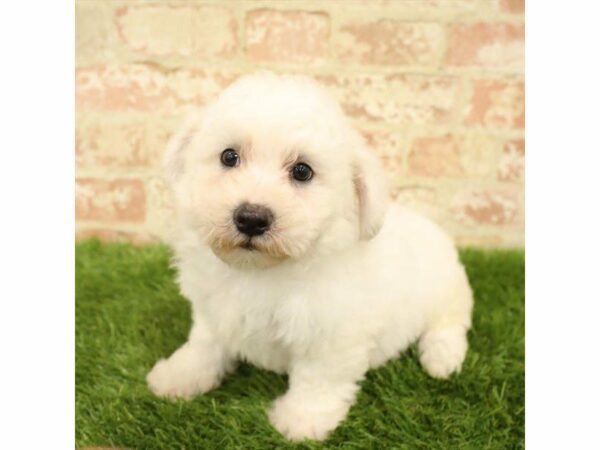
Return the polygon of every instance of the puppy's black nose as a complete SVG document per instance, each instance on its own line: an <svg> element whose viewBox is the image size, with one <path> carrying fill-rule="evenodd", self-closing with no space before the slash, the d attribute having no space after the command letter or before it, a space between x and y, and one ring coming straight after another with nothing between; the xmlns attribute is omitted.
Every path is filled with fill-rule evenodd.
<svg viewBox="0 0 600 450"><path fill-rule="evenodd" d="M233 216L233 220L237 228L240 232L249 236L257 236L266 232L270 227L274 218L272 211L266 207L258 204L243 203L235 209Z"/></svg>

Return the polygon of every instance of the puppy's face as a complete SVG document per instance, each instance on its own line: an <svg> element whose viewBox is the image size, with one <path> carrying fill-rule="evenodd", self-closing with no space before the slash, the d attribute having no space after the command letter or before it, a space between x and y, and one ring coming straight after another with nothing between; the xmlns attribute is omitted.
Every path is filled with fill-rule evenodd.
<svg viewBox="0 0 600 450"><path fill-rule="evenodd" d="M287 260L328 253L348 247L362 238L370 238L377 232L383 218L387 196L381 170L373 156L368 153L359 135L349 126L340 109L328 95L309 80L261 75L243 78L228 89L198 117L190 119L181 132L173 138L167 153L167 171L174 188L179 209L188 225L197 232L219 258L232 266L265 268Z"/></svg>

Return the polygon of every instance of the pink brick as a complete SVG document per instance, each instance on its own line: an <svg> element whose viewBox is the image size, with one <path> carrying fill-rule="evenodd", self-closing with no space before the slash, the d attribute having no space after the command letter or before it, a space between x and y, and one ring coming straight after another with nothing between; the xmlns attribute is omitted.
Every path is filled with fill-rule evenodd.
<svg viewBox="0 0 600 450"><path fill-rule="evenodd" d="M477 66L489 68L510 69L521 72L524 68L524 29L522 25L480 23L478 24L460 24L454 25L450 28L448 46L446 57L446 64L450 66Z"/></svg>
<svg viewBox="0 0 600 450"><path fill-rule="evenodd" d="M81 221L97 221L107 223L132 223L143 222L145 218L146 197L143 182L136 179L128 179L106 180L91 178L81 178L76 181L76 220Z"/></svg>
<svg viewBox="0 0 600 450"><path fill-rule="evenodd" d="M184 69L169 71L146 65L129 65L127 66L98 66L76 70L76 107L79 112L92 111L112 111L179 112L187 106L201 106L214 97L225 87L237 78L237 75L227 71L191 70Z"/></svg>
<svg viewBox="0 0 600 450"><path fill-rule="evenodd" d="M421 124L445 124L451 121L452 114L459 97L458 83L455 78L423 75L401 75L340 75L320 76L316 78L330 88L333 94L337 96L347 114L354 119L377 122Z"/></svg>
<svg viewBox="0 0 600 450"><path fill-rule="evenodd" d="M502 0L501 3L502 9L510 13L519 14L523 14L525 9L525 0Z"/></svg>
<svg viewBox="0 0 600 450"><path fill-rule="evenodd" d="M453 197L451 208L452 216L458 222L467 225L508 225L515 224L519 215L520 205L520 200L517 194L513 192L494 190L487 190L475 191L470 190L460 192Z"/></svg>
<svg viewBox="0 0 600 450"><path fill-rule="evenodd" d="M486 80L481 80L474 83L472 97L467 111L466 124L495 128L524 128L525 114L525 101L524 84L518 81Z"/></svg>
<svg viewBox="0 0 600 450"><path fill-rule="evenodd" d="M456 176L463 174L459 152L454 139L451 135L443 135L445 136L419 138L414 140L408 160L408 165L409 171L412 175L429 177Z"/></svg>
<svg viewBox="0 0 600 450"><path fill-rule="evenodd" d="M329 16L323 13L315 12L287 11L280 11L264 9L250 11L246 16L246 54L252 61L265 61L299 63L321 61L327 57L330 31Z"/></svg>
<svg viewBox="0 0 600 450"><path fill-rule="evenodd" d="M236 53L238 45L237 32L237 25L233 13L225 8L209 6L178 6L148 5L120 8L116 14L116 23L121 39L134 51L150 55L173 55L211 57L231 57Z"/></svg>
<svg viewBox="0 0 600 450"><path fill-rule="evenodd" d="M498 173L498 179L505 181L517 181L522 180L524 176L525 156L525 143L523 139L512 140L504 144L502 155L499 162Z"/></svg>
<svg viewBox="0 0 600 450"><path fill-rule="evenodd" d="M444 33L442 26L434 23L414 23L385 19L369 22L352 22L342 25L336 36L334 48L339 59L343 61L356 63L398 66L414 65L419 66L430 66L437 63L443 45Z"/></svg>
<svg viewBox="0 0 600 450"><path fill-rule="evenodd" d="M464 134L458 133L438 136L428 136L418 137L413 140L408 158L408 173L412 176L421 177L476 178L486 177L491 171L494 166L498 143L496 138L487 134L473 133Z"/></svg>

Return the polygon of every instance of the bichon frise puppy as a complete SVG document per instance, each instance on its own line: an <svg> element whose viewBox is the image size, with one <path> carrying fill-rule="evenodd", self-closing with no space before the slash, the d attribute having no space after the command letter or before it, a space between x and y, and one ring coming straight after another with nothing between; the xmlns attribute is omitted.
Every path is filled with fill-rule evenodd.
<svg viewBox="0 0 600 450"><path fill-rule="evenodd" d="M272 425L290 440L323 439L345 418L367 370L381 365L418 340L422 367L433 377L444 378L460 370L467 348L467 333L471 323L472 295L468 280L451 239L432 222L395 204L389 205L384 173L379 162L327 92L311 79L261 74L240 78L197 116L191 118L171 140L166 157L167 176L174 192L178 216L173 242L181 292L193 305L193 325L187 342L167 359L158 361L146 379L156 396L190 398L215 388L239 359L289 376L289 390L275 401L268 415Z"/></svg>

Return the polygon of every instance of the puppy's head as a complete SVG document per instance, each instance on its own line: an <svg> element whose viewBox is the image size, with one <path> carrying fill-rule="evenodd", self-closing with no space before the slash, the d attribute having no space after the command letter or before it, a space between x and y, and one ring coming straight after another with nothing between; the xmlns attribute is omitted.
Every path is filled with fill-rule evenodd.
<svg viewBox="0 0 600 450"><path fill-rule="evenodd" d="M199 234L219 258L232 266L265 268L290 259L299 259L321 255L341 250L377 234L382 224L387 202L387 191L383 172L377 159L368 151L362 138L349 124L338 105L323 89L310 79L260 74L242 78L225 90L219 98L197 115L190 117L181 130L171 139L165 159L167 177L174 190L178 208L186 225Z"/></svg>

